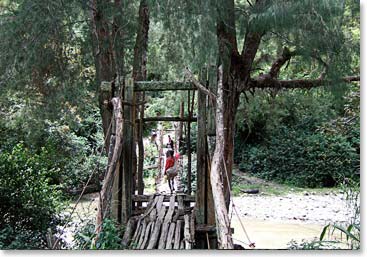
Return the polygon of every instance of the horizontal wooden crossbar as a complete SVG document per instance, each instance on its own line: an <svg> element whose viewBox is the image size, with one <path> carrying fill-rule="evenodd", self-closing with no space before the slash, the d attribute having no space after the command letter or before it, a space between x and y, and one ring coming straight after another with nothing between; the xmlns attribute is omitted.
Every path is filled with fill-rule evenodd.
<svg viewBox="0 0 367 257"><path fill-rule="evenodd" d="M134 91L138 92L141 91L165 91L186 90L195 90L197 89L195 85L193 83L189 82L178 82L172 81L174 82L168 81L138 81L134 82Z"/></svg>
<svg viewBox="0 0 367 257"><path fill-rule="evenodd" d="M149 195L132 195L132 201L137 202L149 202L151 200L151 196ZM183 195L183 201L186 202L195 202L195 196L187 195ZM170 195L165 195L164 198L163 202L169 202L170 200Z"/></svg>
<svg viewBox="0 0 367 257"><path fill-rule="evenodd" d="M178 121L185 122L195 122L197 121L197 117L191 117L193 118L186 117L182 118L178 117L162 117L158 116L156 117L149 117L143 118L143 122L152 122L161 121L165 121L180 122ZM138 122L141 120L137 119L136 122Z"/></svg>
<svg viewBox="0 0 367 257"><path fill-rule="evenodd" d="M211 232L216 232L216 230L217 230L215 225L199 224L197 224L196 227L196 232L197 232L201 233L200 232L204 233ZM234 232L234 228L231 228L232 235Z"/></svg>

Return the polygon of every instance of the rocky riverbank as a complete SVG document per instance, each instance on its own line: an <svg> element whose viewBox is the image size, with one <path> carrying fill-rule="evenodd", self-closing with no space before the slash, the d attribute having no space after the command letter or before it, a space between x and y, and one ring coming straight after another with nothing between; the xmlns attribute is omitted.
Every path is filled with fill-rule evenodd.
<svg viewBox="0 0 367 257"><path fill-rule="evenodd" d="M319 194L312 192L305 192L303 193L290 193L283 196L250 195L245 195L234 198L234 202L238 209L241 216L251 219L263 220L280 221L291 223L306 223L324 225L331 223L343 223L349 221L353 212L347 208L347 202L344 195L341 193L325 193Z"/></svg>

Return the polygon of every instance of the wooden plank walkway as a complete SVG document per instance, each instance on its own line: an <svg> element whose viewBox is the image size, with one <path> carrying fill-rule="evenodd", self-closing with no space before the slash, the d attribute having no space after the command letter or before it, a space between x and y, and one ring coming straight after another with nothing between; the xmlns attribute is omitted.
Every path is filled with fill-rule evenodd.
<svg viewBox="0 0 367 257"><path fill-rule="evenodd" d="M195 236L195 223L193 219L193 208L189 205L193 198L184 194L175 194L169 195L157 194L152 196L151 197L143 214L132 216L128 221L122 244L129 249L192 249ZM165 201L169 196L169 202L167 205Z"/></svg>

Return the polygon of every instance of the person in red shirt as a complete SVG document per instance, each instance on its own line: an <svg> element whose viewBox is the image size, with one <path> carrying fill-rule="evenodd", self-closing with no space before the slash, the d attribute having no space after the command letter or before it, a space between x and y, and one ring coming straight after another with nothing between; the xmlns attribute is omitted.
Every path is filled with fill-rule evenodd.
<svg viewBox="0 0 367 257"><path fill-rule="evenodd" d="M170 150L166 152L166 157L165 171L164 171L166 176L167 175L169 187L171 191L172 194L175 189L174 188L174 178L177 174L177 173L174 156L174 151Z"/></svg>

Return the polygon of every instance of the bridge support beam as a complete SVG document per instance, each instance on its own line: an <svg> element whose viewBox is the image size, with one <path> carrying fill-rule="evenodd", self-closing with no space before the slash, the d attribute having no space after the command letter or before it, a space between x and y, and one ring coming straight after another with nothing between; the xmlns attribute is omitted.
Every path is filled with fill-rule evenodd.
<svg viewBox="0 0 367 257"><path fill-rule="evenodd" d="M123 146L119 161L119 169L116 169L112 200L112 217L116 219L121 224L127 224L128 220L131 216L132 212L132 195L134 194L133 189L133 161L134 137L135 113L134 102L133 79L126 79L123 94L123 101L131 104L124 104L122 109L123 119Z"/></svg>
<svg viewBox="0 0 367 257"><path fill-rule="evenodd" d="M198 89L198 99L197 136L197 181L196 204L196 221L198 226L215 226L215 217L213 199L210 181L210 157L208 149L207 136L207 119L209 120L207 109L209 108L208 97ZM197 230L196 237L196 244L195 248L203 249L216 248L216 233L212 231L206 231L203 233ZM208 69L202 69L200 76L200 80L201 84L210 87L209 81L213 81L208 75ZM210 245L208 247L208 239Z"/></svg>

